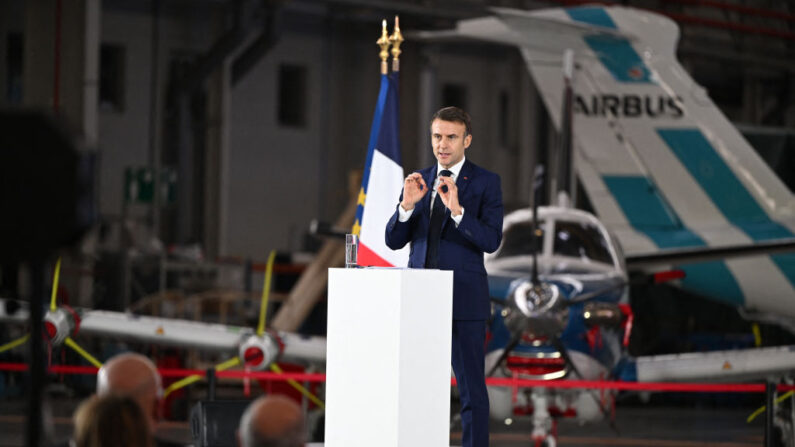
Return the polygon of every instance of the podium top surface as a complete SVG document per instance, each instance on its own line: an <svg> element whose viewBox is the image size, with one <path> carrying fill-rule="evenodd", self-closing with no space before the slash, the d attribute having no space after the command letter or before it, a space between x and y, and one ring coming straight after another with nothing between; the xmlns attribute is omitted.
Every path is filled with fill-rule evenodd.
<svg viewBox="0 0 795 447"><path fill-rule="evenodd" d="M329 272L386 272L398 274L401 273L407 273L412 274L416 273L421 274L435 274L439 273L444 274L453 274L452 270L431 269L400 267L371 267L349 268L344 268L337 267L333 268L328 268Z"/></svg>

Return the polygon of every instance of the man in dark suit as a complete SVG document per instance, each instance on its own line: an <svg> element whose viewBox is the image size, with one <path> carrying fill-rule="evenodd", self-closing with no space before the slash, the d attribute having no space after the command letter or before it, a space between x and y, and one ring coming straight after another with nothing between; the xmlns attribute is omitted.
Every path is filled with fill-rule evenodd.
<svg viewBox="0 0 795 447"><path fill-rule="evenodd" d="M483 252L492 253L498 248L502 237L503 207L499 176L475 165L465 158L465 151L472 142L470 118L466 112L456 107L447 107L435 112L431 124L431 141L437 165L411 174L406 178L397 210L386 225L386 245L395 251L411 243L408 267L450 270L454 272L453 301L452 364L461 396L462 440L463 447L488 447L489 402L485 384L484 362L486 322L490 311L488 287Z"/></svg>

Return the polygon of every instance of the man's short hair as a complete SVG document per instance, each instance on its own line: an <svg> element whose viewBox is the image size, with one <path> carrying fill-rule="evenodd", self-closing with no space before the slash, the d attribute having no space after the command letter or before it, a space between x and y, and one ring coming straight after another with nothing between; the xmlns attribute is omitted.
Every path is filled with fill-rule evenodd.
<svg viewBox="0 0 795 447"><path fill-rule="evenodd" d="M462 109L452 106L439 109L432 117L431 124L437 119L444 121L455 122L460 123L465 125L465 136L472 134L471 127L471 120L469 114Z"/></svg>

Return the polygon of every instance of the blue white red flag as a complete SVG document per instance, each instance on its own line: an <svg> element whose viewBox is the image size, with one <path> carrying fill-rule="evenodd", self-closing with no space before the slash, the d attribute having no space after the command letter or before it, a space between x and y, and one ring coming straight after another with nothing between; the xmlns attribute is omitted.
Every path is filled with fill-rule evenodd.
<svg viewBox="0 0 795 447"><path fill-rule="evenodd" d="M385 228L389 219L394 212L397 200L402 190L404 174L401 162L399 133L398 72L382 74L380 90L371 129L366 161L353 231L359 238L358 264L364 266L406 266L408 259L408 247L394 252L385 245Z"/></svg>

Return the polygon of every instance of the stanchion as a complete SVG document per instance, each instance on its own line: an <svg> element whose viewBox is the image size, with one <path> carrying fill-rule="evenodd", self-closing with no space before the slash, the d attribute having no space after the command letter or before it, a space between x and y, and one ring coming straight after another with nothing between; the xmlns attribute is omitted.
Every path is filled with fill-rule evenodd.
<svg viewBox="0 0 795 447"><path fill-rule="evenodd" d="M774 447L775 443L774 438L774 423L776 384L775 384L767 380L765 389L766 397L766 410L764 442L765 447Z"/></svg>
<svg viewBox="0 0 795 447"><path fill-rule="evenodd" d="M28 393L29 400L26 436L26 446L31 447L37 447L41 445L42 422L43 404L42 406L43 392L47 378L45 371L43 343L42 339L43 333L44 279L44 262L40 260L31 262L31 295L29 320L31 329L30 346L30 374L28 378Z"/></svg>
<svg viewBox="0 0 795 447"><path fill-rule="evenodd" d="M246 258L244 262L244 276L243 280L244 290L246 293L248 297L253 289L252 283L253 285L253 263L250 258Z"/></svg>
<svg viewBox="0 0 795 447"><path fill-rule="evenodd" d="M208 368L206 371L206 378L208 386L207 395L208 393L207 400L210 401L214 401L216 394L216 384L217 380L214 368Z"/></svg>

